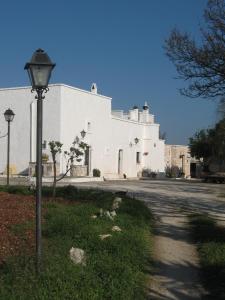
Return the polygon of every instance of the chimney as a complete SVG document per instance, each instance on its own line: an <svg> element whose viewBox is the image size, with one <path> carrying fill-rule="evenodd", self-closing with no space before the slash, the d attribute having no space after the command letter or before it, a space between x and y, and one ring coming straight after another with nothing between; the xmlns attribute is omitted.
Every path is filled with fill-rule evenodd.
<svg viewBox="0 0 225 300"><path fill-rule="evenodd" d="M96 83L93 83L91 86L91 91L93 94L97 94L97 87Z"/></svg>
<svg viewBox="0 0 225 300"><path fill-rule="evenodd" d="M143 110L149 110L149 107L146 100L145 103L143 107Z"/></svg>

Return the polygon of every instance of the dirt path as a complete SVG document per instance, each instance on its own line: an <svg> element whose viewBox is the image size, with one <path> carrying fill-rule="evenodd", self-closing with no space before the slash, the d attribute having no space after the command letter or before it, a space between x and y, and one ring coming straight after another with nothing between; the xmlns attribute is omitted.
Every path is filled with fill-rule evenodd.
<svg viewBox="0 0 225 300"><path fill-rule="evenodd" d="M157 222L157 230L155 238L154 256L155 260L155 265L154 272L150 279L149 296L150 299L180 299L184 300L189 299L201 299L201 295L204 294L204 290L200 283L199 276L199 264L195 246L191 243L187 229L187 220L185 216L179 214L175 215L163 217L161 216Z"/></svg>

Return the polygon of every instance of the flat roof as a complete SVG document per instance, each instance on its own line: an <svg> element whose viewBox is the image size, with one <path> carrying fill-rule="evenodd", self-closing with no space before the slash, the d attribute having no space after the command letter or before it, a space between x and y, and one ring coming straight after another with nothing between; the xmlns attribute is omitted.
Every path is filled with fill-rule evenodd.
<svg viewBox="0 0 225 300"><path fill-rule="evenodd" d="M98 94L95 94L90 91L85 90L75 87L61 83L56 83L58 84L49 84L49 87L60 86L61 86L75 90L86 93L92 95L101 97L105 98L109 100L112 100L112 98L107 96L102 95L97 93ZM0 91L11 90L29 89L31 89L31 86L25 86L23 87L14 87L4 88L0 88Z"/></svg>

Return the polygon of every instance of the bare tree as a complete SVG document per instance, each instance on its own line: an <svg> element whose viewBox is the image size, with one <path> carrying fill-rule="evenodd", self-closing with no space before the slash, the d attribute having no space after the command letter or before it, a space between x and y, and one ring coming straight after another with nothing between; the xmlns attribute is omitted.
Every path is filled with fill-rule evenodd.
<svg viewBox="0 0 225 300"><path fill-rule="evenodd" d="M200 27L201 37L201 43L197 43L188 33L182 33L177 29L173 29L169 37L165 42L166 53L175 66L179 75L178 78L183 79L189 83L187 87L180 90L181 94L191 97L200 97L207 98L220 96L224 96L225 92L225 0L208 0L207 6L204 12L204 16L205 24L204 29Z"/></svg>

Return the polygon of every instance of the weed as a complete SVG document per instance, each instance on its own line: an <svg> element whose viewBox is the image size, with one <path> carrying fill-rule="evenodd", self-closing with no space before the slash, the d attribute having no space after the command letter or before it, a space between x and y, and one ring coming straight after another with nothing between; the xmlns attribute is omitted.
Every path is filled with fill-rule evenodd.
<svg viewBox="0 0 225 300"><path fill-rule="evenodd" d="M209 291L210 295L205 297L204 299L215 299L219 300L225 299L225 288L224 284L225 280L225 229L221 227L216 224L215 220L206 215L199 215L198 214L190 216L190 219L192 235L194 239L198 246L198 251L200 259L202 270L202 277L205 288Z"/></svg>

